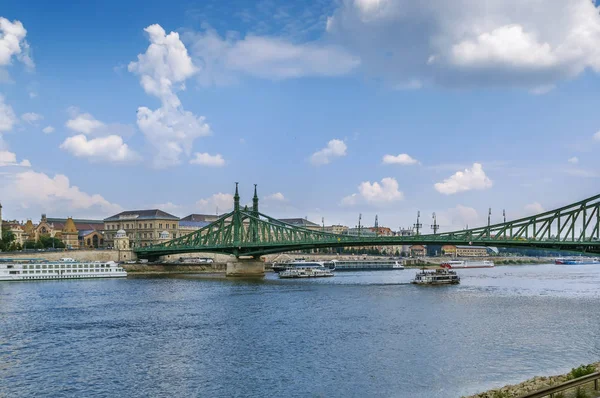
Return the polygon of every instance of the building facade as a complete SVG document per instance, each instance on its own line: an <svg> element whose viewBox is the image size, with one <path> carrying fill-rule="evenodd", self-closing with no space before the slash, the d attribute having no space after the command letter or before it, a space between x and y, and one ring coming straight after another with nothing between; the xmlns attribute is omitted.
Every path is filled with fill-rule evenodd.
<svg viewBox="0 0 600 398"><path fill-rule="evenodd" d="M489 255L487 248L482 246L456 246L456 257L484 257Z"/></svg>
<svg viewBox="0 0 600 398"><path fill-rule="evenodd" d="M182 232L179 231L179 225L180 219L175 216L158 209L140 210L125 211L104 219L104 239L106 247L115 247L115 239L119 231L124 231L125 235L128 239L128 243L132 248L152 245L164 241L165 232L170 240L181 236Z"/></svg>

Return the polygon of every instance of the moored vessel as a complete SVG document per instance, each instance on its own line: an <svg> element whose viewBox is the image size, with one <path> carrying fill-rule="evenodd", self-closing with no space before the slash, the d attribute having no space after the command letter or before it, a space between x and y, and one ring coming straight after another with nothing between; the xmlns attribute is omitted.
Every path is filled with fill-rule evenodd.
<svg viewBox="0 0 600 398"><path fill-rule="evenodd" d="M126 277L127 273L120 265L113 261L102 262L98 261L92 262L78 261L71 258L64 258L59 261L49 261L37 259L0 259L0 281L44 280L61 279L100 278Z"/></svg>
<svg viewBox="0 0 600 398"><path fill-rule="evenodd" d="M576 265L577 265L600 264L600 260L598 258L584 257L566 257L562 258L556 258L555 260L555 264Z"/></svg>
<svg viewBox="0 0 600 398"><path fill-rule="evenodd" d="M328 269L319 267L291 267L279 273L279 278L285 279L288 278L308 278L327 277L331 277L335 275Z"/></svg>
<svg viewBox="0 0 600 398"><path fill-rule="evenodd" d="M325 262L321 261L307 261L303 259L298 259L290 262L280 263L274 263L272 266L273 271L277 272L281 272L291 268L299 267L300 268L325 268Z"/></svg>
<svg viewBox="0 0 600 398"><path fill-rule="evenodd" d="M451 260L440 265L445 267L454 269L458 268L462 269L473 268L491 268L495 266L493 262L488 260L478 261L471 261L455 260Z"/></svg>
<svg viewBox="0 0 600 398"><path fill-rule="evenodd" d="M455 271L450 270L446 268L438 268L440 269L428 270L423 269L415 275L415 279L411 283L419 285L437 285L456 284L460 284L460 278Z"/></svg>
<svg viewBox="0 0 600 398"><path fill-rule="evenodd" d="M382 270L402 270L404 267L400 260L333 260L325 263L325 266L337 271L359 271Z"/></svg>

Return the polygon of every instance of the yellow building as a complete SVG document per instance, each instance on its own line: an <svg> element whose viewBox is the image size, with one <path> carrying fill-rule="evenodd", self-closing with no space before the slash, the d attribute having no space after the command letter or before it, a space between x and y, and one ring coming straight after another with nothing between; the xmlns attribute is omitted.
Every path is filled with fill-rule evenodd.
<svg viewBox="0 0 600 398"><path fill-rule="evenodd" d="M480 246L456 246L456 257L484 257L489 255L486 247Z"/></svg>
<svg viewBox="0 0 600 398"><path fill-rule="evenodd" d="M426 247L422 245L411 245L409 249L412 257L422 257L426 255Z"/></svg>
<svg viewBox="0 0 600 398"><path fill-rule="evenodd" d="M457 253L457 247L453 245L445 245L441 247L442 255L456 257Z"/></svg>

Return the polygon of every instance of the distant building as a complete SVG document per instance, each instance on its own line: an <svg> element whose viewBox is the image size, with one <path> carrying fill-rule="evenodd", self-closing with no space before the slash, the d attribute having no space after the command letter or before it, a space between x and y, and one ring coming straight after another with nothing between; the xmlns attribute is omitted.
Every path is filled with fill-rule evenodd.
<svg viewBox="0 0 600 398"><path fill-rule="evenodd" d="M482 246L456 246L456 257L483 257L489 255L487 248Z"/></svg>
<svg viewBox="0 0 600 398"><path fill-rule="evenodd" d="M153 209L149 210L139 210L125 211L104 219L105 233L105 242L107 246L114 247L114 241L119 231L124 231L125 235L128 239L130 247L138 247L151 245L165 240L160 238L162 232L168 233L170 239L180 237L179 226L180 219L173 215L158 209Z"/></svg>
<svg viewBox="0 0 600 398"><path fill-rule="evenodd" d="M409 249L412 257L422 257L426 255L427 250L426 246L420 245L411 245Z"/></svg>
<svg viewBox="0 0 600 398"><path fill-rule="evenodd" d="M281 219L277 220L294 226L299 227L305 228L313 230L322 230L323 228L322 226L313 222L306 220L308 219L302 218L290 218L288 219Z"/></svg>
<svg viewBox="0 0 600 398"><path fill-rule="evenodd" d="M456 257L457 253L457 247L453 245L443 245L441 248L442 254L446 256Z"/></svg>
<svg viewBox="0 0 600 398"><path fill-rule="evenodd" d="M218 215L198 214L191 214L179 220L182 222L200 222L208 224L218 220L223 215Z"/></svg>
<svg viewBox="0 0 600 398"><path fill-rule="evenodd" d="M325 226L325 227L324 231L328 233L339 234L344 234L348 231L348 227L347 226L339 225L332 225L330 226Z"/></svg>

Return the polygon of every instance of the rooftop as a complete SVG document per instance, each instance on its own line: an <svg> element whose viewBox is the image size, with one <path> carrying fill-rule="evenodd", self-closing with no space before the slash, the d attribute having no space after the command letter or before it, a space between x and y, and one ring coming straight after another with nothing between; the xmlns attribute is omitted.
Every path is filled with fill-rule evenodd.
<svg viewBox="0 0 600 398"><path fill-rule="evenodd" d="M158 209L153 209L149 210L139 210L125 211L112 216L108 218L104 219L104 222L110 221L131 220L156 220L154 219L162 220L179 220L179 218L175 216Z"/></svg>
<svg viewBox="0 0 600 398"><path fill-rule="evenodd" d="M212 222L218 220L221 216L217 215L207 214L191 214L181 219L181 221L192 222Z"/></svg>
<svg viewBox="0 0 600 398"><path fill-rule="evenodd" d="M287 219L281 219L277 220L279 221L296 226L305 227L319 227L319 225L306 219L302 218L291 218Z"/></svg>

